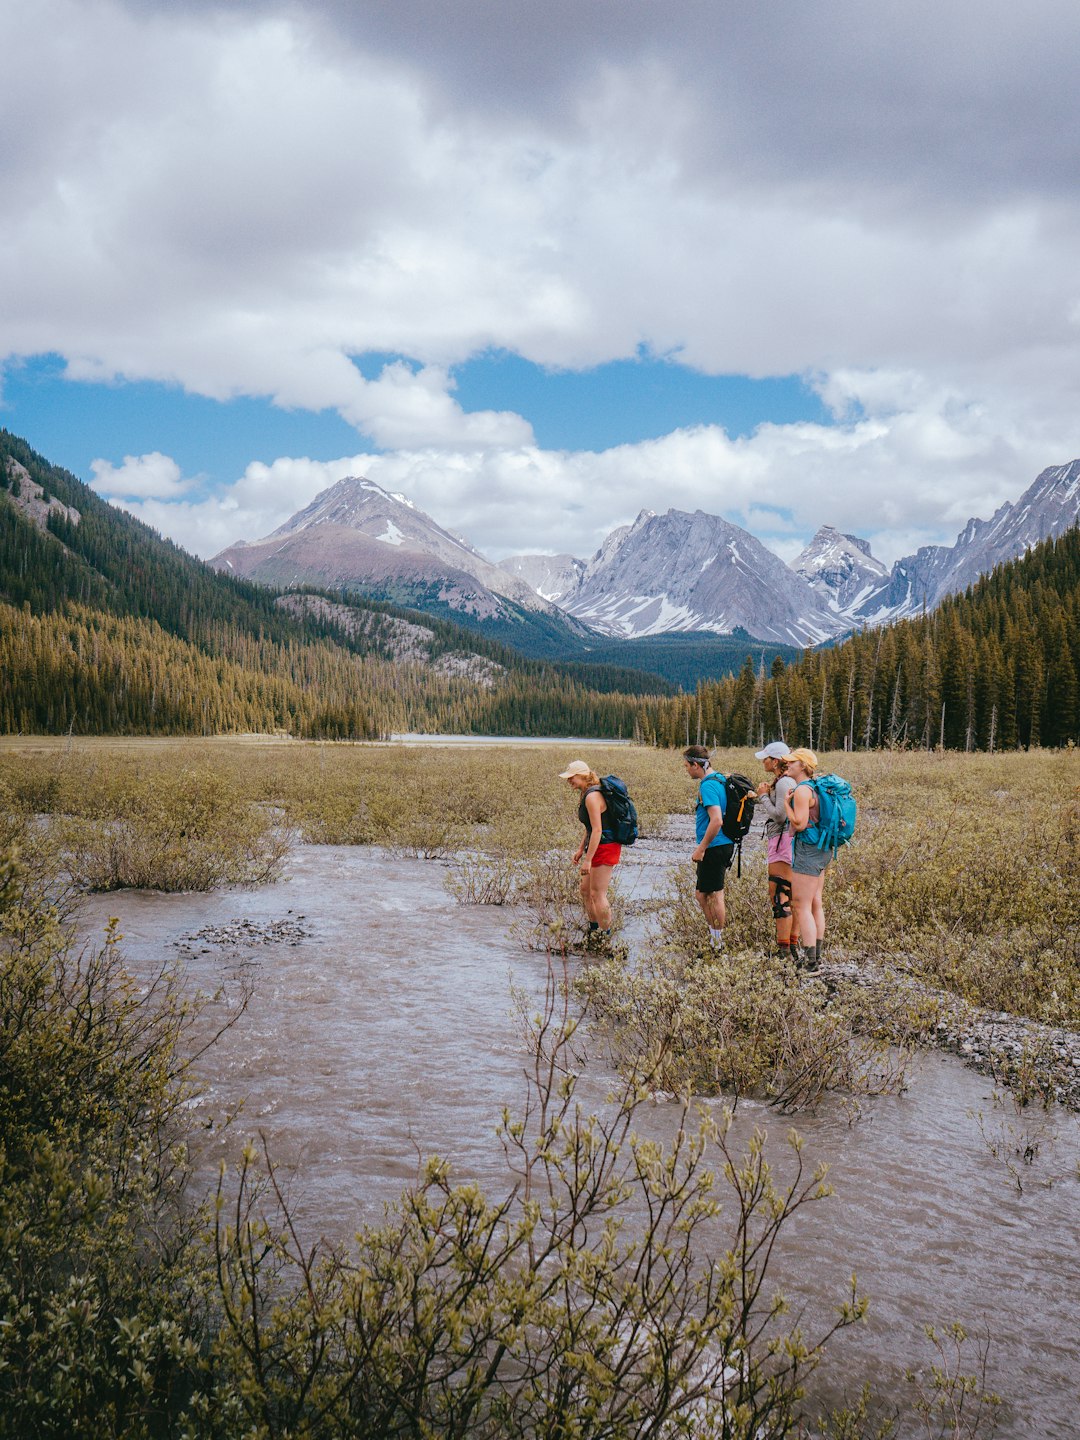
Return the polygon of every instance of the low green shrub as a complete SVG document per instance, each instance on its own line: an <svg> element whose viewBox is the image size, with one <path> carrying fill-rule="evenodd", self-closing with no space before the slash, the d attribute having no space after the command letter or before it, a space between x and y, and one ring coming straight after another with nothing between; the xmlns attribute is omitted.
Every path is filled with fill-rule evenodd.
<svg viewBox="0 0 1080 1440"><path fill-rule="evenodd" d="M488 905L501 906L511 903L515 897L521 863L504 854L486 854L481 852L469 851L457 855L452 862L445 881L447 889L461 905Z"/></svg>
<svg viewBox="0 0 1080 1440"><path fill-rule="evenodd" d="M576 989L585 999L614 1063L626 1074L649 1069L657 1089L673 1093L754 1095L766 1098L783 1112L812 1107L829 1091L852 1097L900 1089L904 1083L904 1057L877 1031L857 1026L845 1003L831 998L821 983L800 985L790 961L746 951L692 955L671 948L656 951L633 972L617 962L591 967L577 978Z"/></svg>
<svg viewBox="0 0 1080 1440"><path fill-rule="evenodd" d="M130 784L113 788L94 814L54 819L54 833L73 881L82 888L100 892L127 887L168 891L207 890L226 884L261 884L276 879L290 843L276 816L265 807L236 799L214 773L183 770L170 775L157 774L151 782L136 776Z"/></svg>
<svg viewBox="0 0 1080 1440"><path fill-rule="evenodd" d="M0 900L0 1317L0 1436L67 1440L73 1436L131 1440L172 1433L195 1383L211 1290L200 1236L204 1221L184 1203L187 1181L188 1047L197 1013L181 996L176 974L164 971L150 987L140 987L122 970L114 931L99 946L76 952L54 912L39 909L32 923L21 913L10 853L0 864L5 879Z"/></svg>

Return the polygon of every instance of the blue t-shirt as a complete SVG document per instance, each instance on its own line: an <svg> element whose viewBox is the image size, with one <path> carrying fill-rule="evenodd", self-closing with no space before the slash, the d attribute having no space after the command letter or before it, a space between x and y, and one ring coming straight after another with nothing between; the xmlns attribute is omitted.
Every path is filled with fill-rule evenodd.
<svg viewBox="0 0 1080 1440"><path fill-rule="evenodd" d="M699 783L698 799L695 813L696 837L699 845L703 839L709 824L708 808L714 806L719 808L722 819L724 812L724 780L720 773L709 771ZM709 848L720 845L733 845L732 841L720 830L710 843Z"/></svg>

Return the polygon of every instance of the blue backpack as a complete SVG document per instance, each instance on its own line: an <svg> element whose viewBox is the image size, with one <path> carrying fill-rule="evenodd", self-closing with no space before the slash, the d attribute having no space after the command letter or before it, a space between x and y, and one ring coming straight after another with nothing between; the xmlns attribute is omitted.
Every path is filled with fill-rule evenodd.
<svg viewBox="0 0 1080 1440"><path fill-rule="evenodd" d="M838 775L828 774L799 784L808 784L816 793L819 806L819 817L816 823L807 827L801 834L804 841L822 850L831 850L835 856L837 849L850 841L854 831L857 814L856 802L849 783Z"/></svg>
<svg viewBox="0 0 1080 1440"><path fill-rule="evenodd" d="M623 781L615 775L608 775L600 779L600 790L606 802L606 810L603 816L601 837L602 841L618 843L622 845L633 845L638 837L638 820L636 808Z"/></svg>

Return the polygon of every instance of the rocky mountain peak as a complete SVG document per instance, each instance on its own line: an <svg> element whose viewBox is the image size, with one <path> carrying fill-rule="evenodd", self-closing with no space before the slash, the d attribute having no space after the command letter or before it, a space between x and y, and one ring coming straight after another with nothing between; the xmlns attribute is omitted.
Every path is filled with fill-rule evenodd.
<svg viewBox="0 0 1080 1440"><path fill-rule="evenodd" d="M887 574L887 567L873 556L870 544L867 540L838 530L834 526L825 525L820 527L809 544L801 553L791 568L809 580L834 567L845 567L853 563L880 575Z"/></svg>
<svg viewBox="0 0 1080 1440"><path fill-rule="evenodd" d="M362 582L368 587L448 583L447 593L461 598L452 608L471 608L493 617L505 610L501 596L532 610L551 612L554 608L522 580L496 567L469 543L445 529L403 495L390 492L364 476L348 476L328 487L268 536L254 542L237 542L212 560L215 566L275 584L331 584L336 587Z"/></svg>
<svg viewBox="0 0 1080 1440"><path fill-rule="evenodd" d="M362 476L346 477L319 493L312 502L292 516L273 532L273 536L295 534L313 525L337 524L370 533L373 522L381 518L391 521L386 533L375 537L395 545L403 543L404 536L393 524L393 517L399 512L422 515L405 496L388 492L374 482Z"/></svg>
<svg viewBox="0 0 1080 1440"><path fill-rule="evenodd" d="M590 561L577 588L559 602L571 614L605 633L626 637L696 629L728 634L740 626L755 637L805 645L825 637L835 626L811 588L751 534L719 516L672 509L661 515L643 511L632 526L622 527L611 534Z"/></svg>
<svg viewBox="0 0 1080 1440"><path fill-rule="evenodd" d="M792 569L803 578L830 608L837 613L845 611L872 592L888 574L887 567L873 556L869 542L826 525L821 527L793 564Z"/></svg>
<svg viewBox="0 0 1080 1440"><path fill-rule="evenodd" d="M577 586L585 569L585 561L569 555L522 554L507 557L500 562L500 568L522 580L544 599L557 603Z"/></svg>

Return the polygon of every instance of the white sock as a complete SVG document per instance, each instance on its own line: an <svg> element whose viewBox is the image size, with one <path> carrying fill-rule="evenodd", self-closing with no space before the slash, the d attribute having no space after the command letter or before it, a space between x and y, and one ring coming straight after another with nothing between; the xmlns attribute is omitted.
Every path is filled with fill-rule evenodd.
<svg viewBox="0 0 1080 1440"><path fill-rule="evenodd" d="M724 941L722 928L718 928L709 927L710 938L712 944L715 948L719 948L723 947Z"/></svg>

